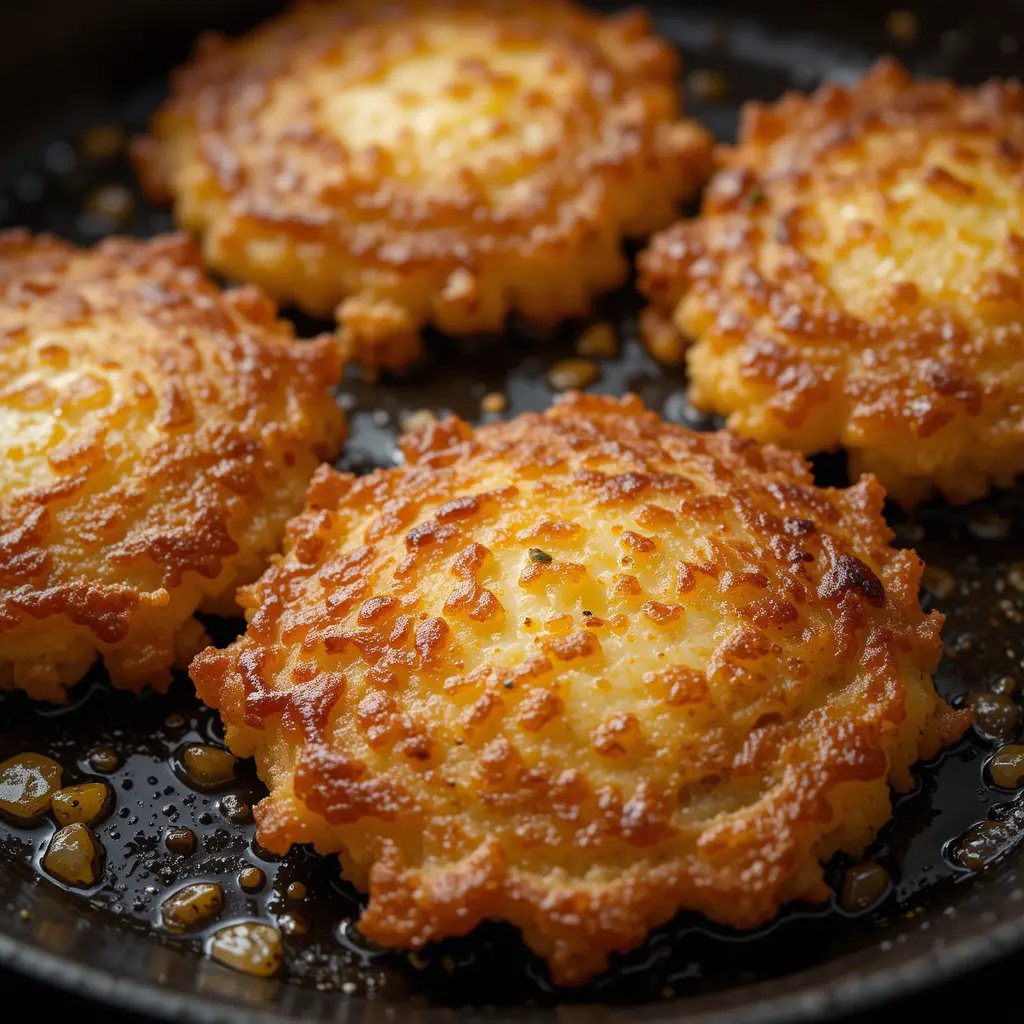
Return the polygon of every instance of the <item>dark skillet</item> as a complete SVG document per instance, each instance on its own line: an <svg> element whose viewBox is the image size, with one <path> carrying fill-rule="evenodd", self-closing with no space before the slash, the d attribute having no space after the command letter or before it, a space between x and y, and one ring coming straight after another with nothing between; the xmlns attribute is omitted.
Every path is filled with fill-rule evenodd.
<svg viewBox="0 0 1024 1024"><path fill-rule="evenodd" d="M796 1020L864 1008L925 987L1024 947L1024 884L1015 843L1024 826L1013 794L988 786L983 766L993 746L974 733L920 772L918 789L899 800L894 820L870 852L894 879L890 897L876 910L856 917L833 905L789 907L773 925L744 937L684 915L582 991L556 993L510 929L494 926L410 959L370 949L350 927L360 902L329 863L300 851L279 862L254 847L252 823L228 821L217 796L195 794L176 777L172 754L189 739L219 737L218 724L181 681L167 698L116 696L98 675L80 686L66 711L37 710L18 697L0 698L0 760L28 748L56 757L78 782L96 773L87 756L97 747L114 747L121 765L108 776L117 794L117 810L99 829L108 854L104 884L83 896L41 879L34 866L51 829L0 831L0 964L88 996L154 1016L194 1021L343 1020L358 1024L389 1020L441 1022L468 1005L479 1019L537 1021ZM197 29L242 29L273 7L260 1L36 0L5 10L0 38L0 111L7 148L0 165L0 221L47 229L87 244L116 226L86 209L98 186L120 183L133 191L134 203L120 229L147 235L170 227L169 215L142 202L123 156L88 158L76 144L85 128L104 122L138 131L161 96L165 71L184 56ZM1017 71L1017 39L1024 45L1024 7L1001 0L918 4L919 30L910 41L882 4L865 0L841 12L821 3L722 3L711 7L655 5L663 33L681 44L689 68L723 71L729 94L689 107L725 139L734 131L739 101L812 86L826 75L853 77L881 52L893 51L921 74L949 74L965 82ZM957 512L933 505L911 521L892 516L899 537L956 581L937 573L923 599L947 612L947 652L937 685L953 701L1009 675L1024 678L1024 570L1024 494L1024 489ZM350 381L353 434L343 465L358 471L390 463L401 415L425 407L478 420L482 395L495 390L507 394L510 415L551 401L545 370L571 351L578 324L545 341L512 333L505 348L434 341L432 363L418 374L372 387ZM223 918L291 915L287 982L266 982L231 972L202 958L202 938L174 938L152 929L156 909L166 888L190 879L220 880L228 896ZM636 391L669 419L711 428L685 404L681 374L659 370L635 341L636 295L628 291L607 300L599 315L615 323L624 342L618 358L604 362L596 391ZM955 865L950 844L972 824L991 818L1004 819L1005 852L975 875ZM200 836L200 850L188 859L167 853L160 836L170 825L188 825ZM261 866L270 880L261 894L248 897L234 879L246 863ZM259 799L259 784L249 774L229 791L244 801ZM842 459L828 457L817 466L822 481L842 481ZM285 894L292 881L303 881L311 896L297 902ZM830 864L829 879L838 885L845 864ZM219 642L239 627L216 624Z"/></svg>

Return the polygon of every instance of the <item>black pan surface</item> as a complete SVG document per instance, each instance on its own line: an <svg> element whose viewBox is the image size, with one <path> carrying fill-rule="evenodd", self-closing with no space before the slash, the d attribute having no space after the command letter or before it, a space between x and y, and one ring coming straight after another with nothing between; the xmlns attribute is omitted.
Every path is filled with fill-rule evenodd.
<svg viewBox="0 0 1024 1024"><path fill-rule="evenodd" d="M221 802L228 794L251 805L262 787L247 766L236 785L216 794L196 793L182 781L174 758L187 741L220 741L219 723L181 679L166 697L117 695L97 672L77 688L67 709L39 709L19 696L0 697L0 761L27 748L57 758L74 782L98 776L92 752L113 748L119 766L103 774L116 794L116 808L98 830L108 855L103 883L85 893L62 888L38 870L53 825L21 830L0 822L0 963L107 1002L156 1016L193 1021L343 1020L358 1024L397 1019L429 1023L462 1017L530 1021L797 1020L842 1012L892 998L1024 947L1024 878L1015 844L1024 830L1024 803L989 784L983 767L994 745L975 733L918 772L918 788L898 799L895 816L867 856L885 866L894 883L886 902L866 914L850 915L837 905L793 906L759 932L742 936L685 914L581 991L555 991L511 929L495 925L411 957L375 949L354 928L361 898L338 879L333 864L301 849L280 860L259 849L251 822L228 820ZM267 4L108 2L104 34L74 1L46 0L14 12L11 24L51 56L64 91L11 104L8 136L22 139L0 164L0 223L56 232L84 245L116 230L147 236L172 226L167 212L143 201L123 153L98 154L83 133L99 124L139 131L163 94L164 69L183 57L194 31L212 24L238 29L264 13ZM858 75L881 52L894 52L922 74L949 74L967 83L1018 70L1017 39L1024 45L1024 9L1006 2L977 2L969 10L922 2L911 21L872 1L844 13L808 5L653 6L660 28L684 53L687 72L710 68L725 75L726 94L712 101L691 96L688 108L726 139L734 133L739 102ZM935 569L923 600L947 613L946 653L936 682L953 701L1009 675L1024 680L1024 492L1024 487L963 510L931 505L910 519L891 513L898 542L916 548ZM433 339L431 361L417 373L372 384L350 378L339 399L349 411L352 435L342 466L357 472L393 464L401 421L414 410L450 411L480 423L482 396L499 391L507 397L506 415L545 407L554 396L545 379L551 363L570 354L585 324L575 322L549 337L532 337L512 324L506 341ZM192 880L221 882L227 901L219 923L258 917L276 921L286 934L287 977L270 982L233 973L203 958L204 934L175 937L154 926L165 893ZM636 340L637 295L628 288L603 302L595 317L614 324L622 345L591 390L616 394L632 390L669 419L705 430L718 425L688 407L683 375L657 367ZM989 818L1006 822L1002 855L979 874L958 867L952 852L965 829ZM185 825L199 836L198 850L189 858L166 851L164 832ZM247 864L262 867L269 882L257 896L243 892L236 877ZM21 48L4 73L9 97L32 65ZM844 482L843 459L826 456L816 466L821 482ZM96 195L121 187L123 217L104 217ZM239 623L209 622L218 643L235 636ZM846 864L840 858L827 871L837 887ZM287 895L293 881L307 886L304 900ZM306 333L325 326L299 320ZM0 49L17 45L9 30Z"/></svg>

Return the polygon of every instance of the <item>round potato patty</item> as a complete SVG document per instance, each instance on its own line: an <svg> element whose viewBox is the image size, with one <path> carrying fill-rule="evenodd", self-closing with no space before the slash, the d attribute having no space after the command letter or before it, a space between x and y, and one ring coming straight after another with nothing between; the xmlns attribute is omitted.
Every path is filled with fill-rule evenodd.
<svg viewBox="0 0 1024 1024"><path fill-rule="evenodd" d="M860 852L890 816L890 788L911 786L910 766L959 736L970 718L939 699L929 676L940 656L941 615L921 613L917 593L922 564L913 552L894 550L880 513L883 491L869 476L847 490L817 489L801 457L725 433L705 435L665 423L633 397L616 400L576 394L537 414L473 430L454 417L405 437L403 465L359 478L322 468L311 485L305 510L288 527L284 553L259 582L241 592L249 628L230 648L200 653L190 669L201 698L221 711L232 751L255 759L271 794L257 806L260 843L281 854L296 842L340 853L344 875L371 895L359 928L382 945L409 948L469 931L486 918L511 921L561 984L581 983L683 908L739 928L758 926L788 900L827 898L820 862L839 850Z"/></svg>
<svg viewBox="0 0 1024 1024"><path fill-rule="evenodd" d="M724 150L698 219L677 225L655 238L640 260L640 283L654 303L646 321L656 344L668 319L692 345L687 356L694 403L727 416L730 428L808 453L842 446L849 450L852 472L872 471L895 500L910 506L939 491L955 503L974 500L994 485L1007 486L1024 468L1024 93L1019 82L997 82L963 90L949 81L915 81L894 61L882 61L852 89L826 84L809 97L792 93L773 105L747 104L737 148Z"/></svg>
<svg viewBox="0 0 1024 1024"><path fill-rule="evenodd" d="M676 51L652 35L649 20L638 12L607 18L562 0L419 0L385 4L370 0L303 3L237 41L208 38L174 80L171 97L133 151L151 194L172 199L179 224L200 234L208 265L319 316L337 315L347 356L372 366L404 368L421 353L420 328L429 323L452 335L500 331L511 311L546 326L587 312L594 296L625 281L628 267L620 242L668 225L710 170L710 135L679 115Z"/></svg>
<svg viewBox="0 0 1024 1024"><path fill-rule="evenodd" d="M20 688L36 699L60 701L100 654L116 687L165 689L173 666L183 667L208 640L193 614L198 610L231 612L236 585L256 579L279 544L286 520L302 507L304 493L317 464L335 454L344 436L344 420L330 392L341 374L333 338L297 343L291 325L277 319L274 304L252 287L222 293L199 269L199 254L187 237L171 235L144 242L113 238L86 252L51 237L11 231L0 234L0 688Z"/></svg>

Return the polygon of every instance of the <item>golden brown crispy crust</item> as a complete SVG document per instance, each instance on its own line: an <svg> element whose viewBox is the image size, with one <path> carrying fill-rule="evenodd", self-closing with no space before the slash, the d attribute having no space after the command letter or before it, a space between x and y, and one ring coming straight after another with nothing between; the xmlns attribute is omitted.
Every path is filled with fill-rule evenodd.
<svg viewBox="0 0 1024 1024"><path fill-rule="evenodd" d="M133 151L150 193L174 199L177 221L202 235L205 258L215 269L252 282L316 315L337 314L347 353L367 364L401 368L418 358L421 327L429 322L452 334L500 330L512 310L543 324L586 313L594 295L622 283L628 272L620 241L666 226L710 171L710 135L678 114L676 52L651 34L649 19L639 11L605 18L563 0L422 0L383 4L371 0L302 3L235 43L208 37L174 80L171 98Z"/></svg>
<svg viewBox="0 0 1024 1024"><path fill-rule="evenodd" d="M640 284L653 303L648 322L653 345L665 349L664 320L671 316L684 338L696 340L687 357L695 403L729 416L728 424L739 432L808 452L846 446L855 472L873 471L893 497L909 506L937 490L958 503L982 496L991 485L1007 485L1024 467L1020 406L1024 399L1022 272L1024 265L1024 94L1018 82L995 82L964 90L947 81L913 81L900 65L887 59L850 90L827 84L810 96L789 94L774 105L747 104L736 149L724 149L699 219L678 224L655 238L640 259Z"/></svg>
<svg viewBox="0 0 1024 1024"><path fill-rule="evenodd" d="M306 511L289 525L285 553L243 596L250 627L232 647L200 654L190 669L201 698L221 711L233 751L254 756L271 794L257 807L260 841L275 852L304 841L340 854L346 875L371 895L360 928L379 943L409 948L468 931L487 918L514 922L560 984L580 983L684 907L743 929L768 920L785 900L826 898L819 861L839 849L859 851L890 816L889 784L909 786L911 764L959 736L969 720L937 698L929 676L940 655L940 615L923 615L916 600L921 564L912 552L893 550L880 511L884 495L871 477L844 491L816 489L801 458L724 433L705 436L665 423L634 399L571 395L547 412L477 429L452 418L404 438L405 465L358 479L323 468L309 489Z"/></svg>
<svg viewBox="0 0 1024 1024"><path fill-rule="evenodd" d="M202 273L195 245L179 234L146 242L113 238L86 252L51 237L10 231L0 234L0 687L24 688L34 698L59 701L100 653L115 685L131 689L167 686L172 665L183 666L206 641L195 610L230 610L236 584L256 579L280 541L286 520L302 506L303 494L318 462L337 453L345 426L331 392L341 373L333 338L297 343L291 325L276 319L276 307L252 286L223 293Z"/></svg>

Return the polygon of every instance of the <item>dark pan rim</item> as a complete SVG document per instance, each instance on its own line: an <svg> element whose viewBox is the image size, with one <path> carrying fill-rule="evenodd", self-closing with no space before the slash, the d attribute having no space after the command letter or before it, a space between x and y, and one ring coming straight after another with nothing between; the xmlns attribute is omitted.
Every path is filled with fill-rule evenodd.
<svg viewBox="0 0 1024 1024"><path fill-rule="evenodd" d="M761 998L757 990L781 983L799 984L800 977L820 973L828 964L740 989L748 996L742 1004L708 1009L688 1009L696 1003L712 1002L716 996L632 1008L632 1018L654 1024L684 1019L690 1024L778 1024L828 1019L859 1012L918 993L938 981L950 981L972 969L986 967L1024 948L1024 913L985 932L927 952L892 967L848 974L844 977L811 982L805 989ZM0 933L0 966L112 1007L161 1020L197 1024L274 1024L299 1018L194 994L166 990L155 984L119 977L102 968L81 964L7 934ZM580 1005L553 1011L519 1009L512 1012L457 1010L459 1020L475 1019L492 1022L534 1020L544 1016L575 1021L592 1015L594 1006ZM432 1020L455 1019L451 1010L416 1007L415 1016L427 1024ZM351 1003L356 1013L343 1019L359 1022L358 1005L381 1009L381 1002L338 995ZM601 1007L614 1013L616 1007Z"/></svg>

